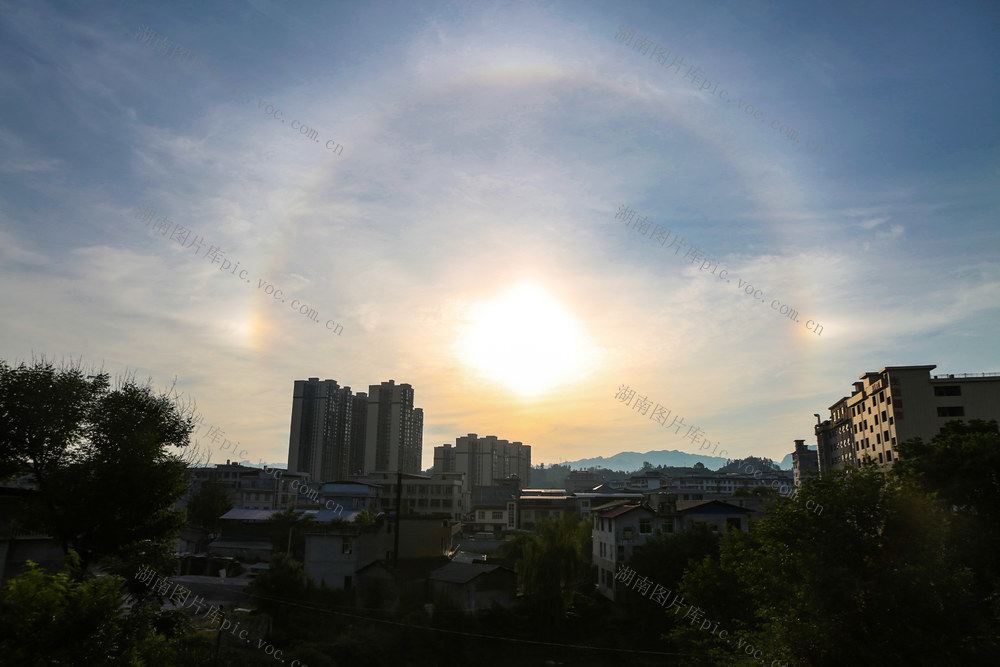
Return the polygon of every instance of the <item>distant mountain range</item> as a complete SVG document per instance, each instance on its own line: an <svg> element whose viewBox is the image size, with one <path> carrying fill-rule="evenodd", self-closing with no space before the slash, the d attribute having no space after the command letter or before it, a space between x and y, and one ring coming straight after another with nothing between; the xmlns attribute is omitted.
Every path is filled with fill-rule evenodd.
<svg viewBox="0 0 1000 667"><path fill-rule="evenodd" d="M601 456L559 463L572 469L604 468L612 470L635 471L641 469L645 461L654 466L690 467L699 462L709 469L716 470L726 464L726 458L722 457L697 454L675 450L656 450L644 453L630 452L622 452L606 458ZM782 469L788 470L792 468L791 454L787 454L779 464Z"/></svg>

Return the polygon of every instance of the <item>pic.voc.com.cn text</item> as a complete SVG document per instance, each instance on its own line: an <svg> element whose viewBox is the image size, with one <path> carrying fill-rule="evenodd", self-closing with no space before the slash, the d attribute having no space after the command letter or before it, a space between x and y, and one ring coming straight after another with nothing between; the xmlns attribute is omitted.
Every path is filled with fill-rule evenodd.
<svg viewBox="0 0 1000 667"><path fill-rule="evenodd" d="M664 247L673 232L657 224L651 230L651 224L646 216L640 217L629 207L623 204L616 213L615 220L620 219L645 238L649 231L648 238ZM732 280L726 277L729 273L729 269L721 269L718 261L707 259L703 254L703 250L690 244L684 258L691 257L691 264L701 263L700 271L711 269L711 273L720 279L732 285ZM800 323L798 310L781 303L777 298L770 301L771 309L795 323ZM747 281L737 278L736 285L741 292L763 303L767 302L764 292ZM683 246L688 245L677 234L673 234L673 239L666 248L675 247L675 257ZM823 326L810 318L805 324L806 329L819 335L823 332Z"/></svg>
<svg viewBox="0 0 1000 667"><path fill-rule="evenodd" d="M190 66L195 73L203 73L211 79L213 83L218 83L221 89L238 97L240 101L249 104L253 101L246 90L238 90L236 85L220 76L214 67L202 62L201 58L179 44L162 35L158 39L155 31L143 24L133 38L144 44L149 45L163 56L183 66ZM318 131L294 119L288 127L300 135L317 143L320 142ZM262 98L257 98L257 109L285 124L284 113ZM342 155L344 147L332 140L328 140L325 144L326 149L336 155ZM278 117L279 112L283 117Z"/></svg>
<svg viewBox="0 0 1000 667"><path fill-rule="evenodd" d="M194 614L195 618L202 613L202 607L208 607L203 615L212 624L220 622L220 633L233 627L231 635L250 644L251 640L245 636L250 633L245 629L236 634L240 622L234 628L231 621L225 618L225 611L217 605L208 605L202 597L197 595L191 598L191 591L183 586L174 583L167 577L160 576L154 570L143 564L135 574L134 578L153 590L155 594L164 596L170 602L181 609L190 608L197 608ZM264 640L258 638L256 647L284 664L282 657L283 652L270 644L265 644ZM309 667L295 659L289 664L293 667Z"/></svg>
<svg viewBox="0 0 1000 667"><path fill-rule="evenodd" d="M144 221L146 226L151 228L153 232L178 243L183 249L194 248L195 256L204 249L204 240L197 235L188 243L192 231L178 224L174 225L165 215L154 221L156 214L150 207L142 206L136 211L135 218ZM251 283L248 269L243 269L237 274L240 264L238 260L234 266L231 260L224 259L225 253L218 246L210 245L203 256L213 264L219 264L219 270L237 277L247 283ZM298 299L293 299L290 304L290 308L311 321L317 323L321 321L318 311ZM286 303L283 292L265 279L258 278L258 289L281 303ZM344 328L333 320L327 320L325 326L326 330L340 336Z"/></svg>
<svg viewBox="0 0 1000 667"><path fill-rule="evenodd" d="M646 577L638 576L636 571L622 564L621 568L615 573L614 581L621 583L623 588L628 590L630 584L633 591L645 598L648 591L654 588L648 598L664 607L668 602L667 611L674 609L675 617L687 606L682 621L689 618L691 625L700 624L699 630L703 631L712 627L712 621L705 617L705 611L693 605L685 605L684 598L657 583L653 588L654 583ZM764 665L763 651L755 648L744 640L737 638L736 643L739 649L743 650L749 655ZM726 630L718 631L719 622L715 622L715 627L711 629L711 634L715 637L718 630L717 638L730 644L734 643L726 636L730 633ZM770 667L787 667L787 665L773 659ZM673 594L673 601L669 599Z"/></svg>

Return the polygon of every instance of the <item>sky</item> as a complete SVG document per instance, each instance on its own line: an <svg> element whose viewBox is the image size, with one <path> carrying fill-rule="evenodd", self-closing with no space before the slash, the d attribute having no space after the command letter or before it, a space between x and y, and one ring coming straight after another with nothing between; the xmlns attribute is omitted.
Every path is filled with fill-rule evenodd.
<svg viewBox="0 0 1000 667"><path fill-rule="evenodd" d="M0 4L0 358L12 364L40 357L136 376L195 401L202 418L246 451L250 462L286 462L293 381L329 377L360 392L384 380L410 383L424 412L423 468L432 465L432 448L471 432L530 444L535 465L631 451L673 449L783 458L798 438L814 445L813 425L862 373L891 365L937 364L936 373L1000 372L1000 5L993 2L583 2L279 2L59 3L34 0ZM217 463L229 457L213 443L205 442Z"/></svg>

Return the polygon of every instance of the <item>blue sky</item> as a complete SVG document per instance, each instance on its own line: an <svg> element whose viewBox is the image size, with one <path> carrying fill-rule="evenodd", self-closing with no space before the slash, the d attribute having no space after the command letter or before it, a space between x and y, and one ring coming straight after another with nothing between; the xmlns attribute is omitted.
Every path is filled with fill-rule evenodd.
<svg viewBox="0 0 1000 667"><path fill-rule="evenodd" d="M732 455L784 456L798 437L813 443L812 424L863 372L887 365L937 364L939 373L1000 371L1000 194L999 4L989 3L592 2L275 3L256 0L243 3L88 3L4 2L0 19L0 358L14 362L42 355L134 373L194 398L205 420L240 442L253 462L286 460L292 382L307 377L333 378L358 390L387 379L411 383L425 412L424 467L431 465L431 448L473 431L532 444L535 463L655 449L699 450L685 433L694 424ZM613 397L623 383L685 421L669 429ZM205 248L171 241L135 216L145 206L175 234L178 225L201 237ZM625 224L615 215L625 205L651 223L648 230ZM686 245L678 252L650 239L656 225ZM312 321L291 308L293 298L318 312ZM780 315L783 304L798 310L798 324ZM143 27L156 34L147 44L137 37ZM199 66L170 59L197 56Z"/></svg>

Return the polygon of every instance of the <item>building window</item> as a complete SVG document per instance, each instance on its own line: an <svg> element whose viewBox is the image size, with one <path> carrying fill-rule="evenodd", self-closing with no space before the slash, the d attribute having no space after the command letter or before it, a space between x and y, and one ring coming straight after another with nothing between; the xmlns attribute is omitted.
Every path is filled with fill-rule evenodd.
<svg viewBox="0 0 1000 667"><path fill-rule="evenodd" d="M352 554L353 538L349 537L344 537L342 547L342 554Z"/></svg>
<svg viewBox="0 0 1000 667"><path fill-rule="evenodd" d="M960 406L950 406L946 407L937 407L937 413L939 417L960 416L964 416L964 407Z"/></svg>
<svg viewBox="0 0 1000 667"><path fill-rule="evenodd" d="M738 531L741 530L741 519L738 517L730 517L726 519L727 525L727 529L732 528Z"/></svg>
<svg viewBox="0 0 1000 667"><path fill-rule="evenodd" d="M648 534L652 532L651 519L649 518L641 518L639 522L639 534Z"/></svg>
<svg viewBox="0 0 1000 667"><path fill-rule="evenodd" d="M879 462L881 465L884 461L883 460L883 453L881 452L879 452Z"/></svg>
<svg viewBox="0 0 1000 667"><path fill-rule="evenodd" d="M934 396L961 396L961 386L957 385L951 386L934 386Z"/></svg>
<svg viewBox="0 0 1000 667"><path fill-rule="evenodd" d="M893 459L892 451L888 450L886 452L886 460L888 461L892 461Z"/></svg>
<svg viewBox="0 0 1000 667"><path fill-rule="evenodd" d="M495 520L502 520L503 518L503 512L501 511L493 511L492 514L492 519Z"/></svg>
<svg viewBox="0 0 1000 667"><path fill-rule="evenodd" d="M479 511L478 514L478 519L483 520L485 520L486 516L486 515L485 511Z"/></svg>

